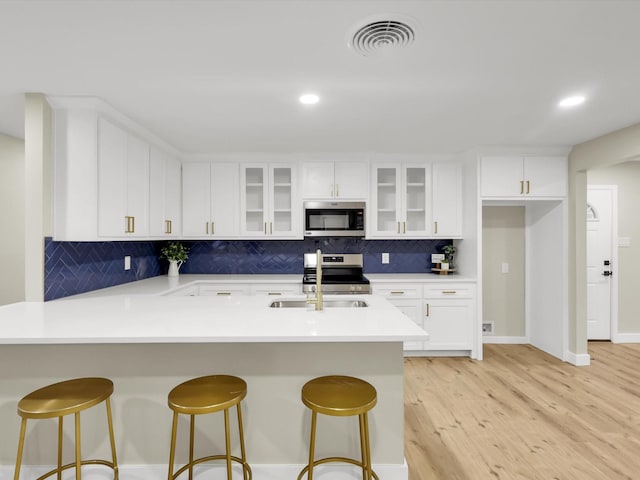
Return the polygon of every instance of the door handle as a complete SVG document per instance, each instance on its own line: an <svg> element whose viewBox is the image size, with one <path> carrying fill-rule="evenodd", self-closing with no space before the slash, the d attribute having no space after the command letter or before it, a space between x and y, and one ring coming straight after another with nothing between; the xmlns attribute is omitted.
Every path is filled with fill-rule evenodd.
<svg viewBox="0 0 640 480"><path fill-rule="evenodd" d="M604 276L613 276L613 272L611 271L605 271L601 274Z"/></svg>

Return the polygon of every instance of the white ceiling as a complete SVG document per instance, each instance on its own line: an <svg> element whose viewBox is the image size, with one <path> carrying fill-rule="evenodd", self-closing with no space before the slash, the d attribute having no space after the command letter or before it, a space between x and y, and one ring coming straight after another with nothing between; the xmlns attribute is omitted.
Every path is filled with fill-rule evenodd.
<svg viewBox="0 0 640 480"><path fill-rule="evenodd" d="M110 1L0 0L0 132L23 137L23 92L41 92L51 95L97 96L185 153L261 152L358 152L439 153L458 152L480 145L543 145L568 146L640 122L640 64L638 60L640 1L592 0L413 1L317 0L200 0ZM399 13L412 18L416 40L413 46L372 57L359 56L347 46L347 32L372 15ZM574 92L588 96L585 104L570 111L559 111L557 101ZM300 93L313 90L322 97L316 107L304 107L296 101Z"/></svg>

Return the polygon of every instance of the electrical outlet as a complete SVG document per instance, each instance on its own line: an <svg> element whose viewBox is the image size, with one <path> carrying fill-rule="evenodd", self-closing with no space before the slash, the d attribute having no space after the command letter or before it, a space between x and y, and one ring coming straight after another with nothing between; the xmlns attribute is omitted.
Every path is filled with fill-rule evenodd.
<svg viewBox="0 0 640 480"><path fill-rule="evenodd" d="M389 253L382 253L382 264L389 264Z"/></svg>
<svg viewBox="0 0 640 480"><path fill-rule="evenodd" d="M125 256L124 259L124 270L126 271L131 269L131 257L129 256Z"/></svg>

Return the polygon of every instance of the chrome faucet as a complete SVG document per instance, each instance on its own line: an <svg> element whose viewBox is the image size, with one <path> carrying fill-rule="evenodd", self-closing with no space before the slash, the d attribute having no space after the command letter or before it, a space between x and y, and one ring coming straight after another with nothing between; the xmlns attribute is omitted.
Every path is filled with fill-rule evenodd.
<svg viewBox="0 0 640 480"><path fill-rule="evenodd" d="M323 304L322 281L322 253L319 248L316 252L316 287L315 292L316 296L315 299L310 298L306 299L308 304L315 304L315 310L319 311L323 310Z"/></svg>

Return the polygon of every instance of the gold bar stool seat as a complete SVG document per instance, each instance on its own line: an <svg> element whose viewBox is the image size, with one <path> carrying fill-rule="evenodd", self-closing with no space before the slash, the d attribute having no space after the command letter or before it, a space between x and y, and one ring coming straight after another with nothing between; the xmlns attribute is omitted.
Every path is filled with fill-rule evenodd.
<svg viewBox="0 0 640 480"><path fill-rule="evenodd" d="M232 462L236 462L242 466L244 480L251 480L252 473L249 465L246 460L241 408L240 402L247 396L247 386L245 381L238 377L226 375L212 375L189 380L173 388L168 396L168 405L173 411L173 418L168 479L173 480L187 470L189 471L189 480L193 478L193 466L200 463L218 460L226 460L227 480L232 480ZM225 442L226 450L224 455L215 455L194 459L194 445L195 415L212 413L224 410L225 436ZM173 474L175 455L176 438L179 414L185 414L190 416L190 429L189 462ZM237 408L237 412L241 457L233 456L231 450L229 419L229 409L234 406Z"/></svg>
<svg viewBox="0 0 640 480"><path fill-rule="evenodd" d="M46 386L30 393L20 400L18 404L18 414L22 418L14 480L19 479L27 423L27 419L39 419L58 418L58 445L57 468L41 476L36 480L42 480L56 473L60 480L62 471L75 467L77 480L81 480L81 465L103 465L112 469L114 473L114 480L118 480L118 468L116 455L110 399L113 392L113 384L111 380L104 378L79 378L65 381ZM81 439L80 412L96 405L104 401L106 405L107 419L112 457L112 461L102 460L81 460ZM63 416L74 414L75 418L75 462L62 465Z"/></svg>
<svg viewBox="0 0 640 480"><path fill-rule="evenodd" d="M333 375L316 378L306 383L302 389L302 401L312 412L309 457L309 463L303 468L298 476L299 480L306 474L308 480L313 480L313 468L318 465L331 462L346 462L362 468L362 480L378 479L377 475L372 469L371 464L368 421L368 412L377 404L377 393L374 387L369 383L357 378L346 376ZM328 457L314 461L317 417L318 413L331 416L359 416L361 460L342 457Z"/></svg>

